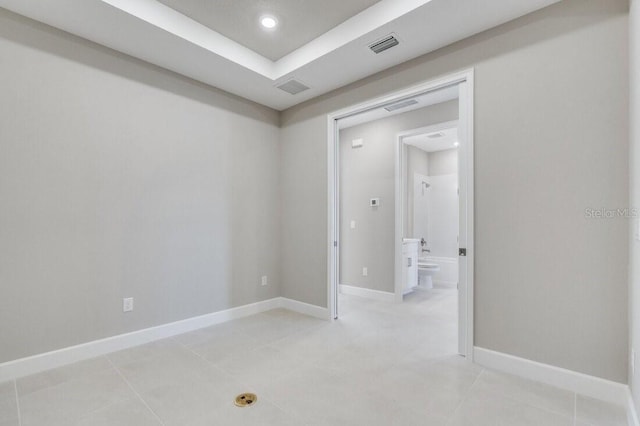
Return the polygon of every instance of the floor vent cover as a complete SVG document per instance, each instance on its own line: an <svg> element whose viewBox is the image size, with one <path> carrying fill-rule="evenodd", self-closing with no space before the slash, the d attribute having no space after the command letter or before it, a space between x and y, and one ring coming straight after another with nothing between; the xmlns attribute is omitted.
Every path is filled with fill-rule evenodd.
<svg viewBox="0 0 640 426"><path fill-rule="evenodd" d="M235 398L235 405L239 407L244 407L252 405L257 401L257 397L255 394L251 393L242 393Z"/></svg>

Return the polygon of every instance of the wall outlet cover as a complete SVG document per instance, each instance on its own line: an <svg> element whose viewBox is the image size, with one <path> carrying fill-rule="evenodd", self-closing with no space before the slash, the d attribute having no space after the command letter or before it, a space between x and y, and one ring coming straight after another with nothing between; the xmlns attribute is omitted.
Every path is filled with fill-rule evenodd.
<svg viewBox="0 0 640 426"><path fill-rule="evenodd" d="M124 298L123 301L123 312L128 312L133 311L134 307L134 300L131 296L131 298Z"/></svg>
<svg viewBox="0 0 640 426"><path fill-rule="evenodd" d="M268 285L268 277L265 275L261 277L261 285L264 286Z"/></svg>
<svg viewBox="0 0 640 426"><path fill-rule="evenodd" d="M362 275L366 277L367 275L368 277L368 269L367 267L363 267L362 270Z"/></svg>

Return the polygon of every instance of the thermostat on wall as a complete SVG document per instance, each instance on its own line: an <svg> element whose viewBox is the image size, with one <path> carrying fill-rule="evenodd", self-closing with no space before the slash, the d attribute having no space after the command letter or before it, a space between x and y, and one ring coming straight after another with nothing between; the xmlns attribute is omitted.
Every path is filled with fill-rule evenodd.
<svg viewBox="0 0 640 426"><path fill-rule="evenodd" d="M373 207L378 207L380 204L380 198L371 198L370 201L370 206Z"/></svg>

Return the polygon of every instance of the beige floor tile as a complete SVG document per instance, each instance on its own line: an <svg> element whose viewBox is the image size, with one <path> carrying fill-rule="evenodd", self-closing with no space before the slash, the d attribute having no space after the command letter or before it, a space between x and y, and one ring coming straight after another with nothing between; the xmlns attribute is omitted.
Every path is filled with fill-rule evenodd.
<svg viewBox="0 0 640 426"><path fill-rule="evenodd" d="M14 381L6 381L8 382L4 382L0 383L0 400L11 398L15 399L15 386Z"/></svg>
<svg viewBox="0 0 640 426"><path fill-rule="evenodd" d="M16 380L18 392L21 397L48 387L54 386L85 375L111 369L112 365L106 357L103 356L78 362L65 366L22 378Z"/></svg>
<svg viewBox="0 0 640 426"><path fill-rule="evenodd" d="M72 424L91 412L115 403L132 398L136 396L115 369L112 369L75 378L58 385L46 388L19 398L22 426L47 426Z"/></svg>
<svg viewBox="0 0 640 426"><path fill-rule="evenodd" d="M515 400L491 393L472 393L469 398L464 401L453 416L450 425L455 426L543 426L573 426L574 421L573 417L565 416L538 408Z"/></svg>
<svg viewBox="0 0 640 426"><path fill-rule="evenodd" d="M219 418L225 407L231 406L238 393L255 391L255 390L239 382L225 373L213 367L206 375L186 381L169 383L142 394L142 398L161 419L166 426L175 425L216 425L215 420Z"/></svg>
<svg viewBox="0 0 640 426"><path fill-rule="evenodd" d="M152 342L109 354L108 357L114 365L119 366L135 362L140 362L152 358L160 356L167 356L176 353L184 352L183 346L178 342L172 338L168 338Z"/></svg>
<svg viewBox="0 0 640 426"><path fill-rule="evenodd" d="M196 353L212 363L218 363L237 354L245 353L264 345L256 339L239 330L226 330L215 333L214 336L203 340L193 345L189 346L190 350Z"/></svg>
<svg viewBox="0 0 640 426"><path fill-rule="evenodd" d="M232 404L225 406L218 414L215 424L222 426L226 425L243 426L269 426L273 425L284 426L305 426L305 421L297 418L292 415L285 412L268 401L259 398L253 406L247 407L238 407Z"/></svg>
<svg viewBox="0 0 640 426"><path fill-rule="evenodd" d="M184 345L189 347L200 344L206 343L213 340L219 339L223 339L228 336L240 332L240 328L235 321L228 322L219 324L179 335L173 337L173 339Z"/></svg>
<svg viewBox="0 0 640 426"><path fill-rule="evenodd" d="M298 370L309 364L309 361L303 358L297 358L277 349L268 346L264 346L251 351L234 354L216 365L230 375L239 381L260 390L265 388L278 379L293 374Z"/></svg>
<svg viewBox="0 0 640 426"><path fill-rule="evenodd" d="M160 426L161 424L152 412L144 405L139 398L122 401L95 411L90 413L78 420L76 426Z"/></svg>
<svg viewBox="0 0 640 426"><path fill-rule="evenodd" d="M17 426L19 423L18 409L14 390L13 394L6 393L2 391L0 394L0 426L6 426L13 425ZM12 386L13 388L13 382L10 382Z"/></svg>
<svg viewBox="0 0 640 426"><path fill-rule="evenodd" d="M208 362L185 348L178 351L170 351L160 355L120 365L118 369L135 390L140 393L148 392L156 388L175 383L189 383L205 375L212 367Z"/></svg>
<svg viewBox="0 0 640 426"><path fill-rule="evenodd" d="M279 309L199 330L24 378L0 385L0 426L19 426L18 414L22 414L22 426L43 425L114 426L214 426L218 425L373 426L615 426L625 424L624 412L621 408L538 383L495 372L487 371L457 355L456 292L450 288L410 293L403 304L384 303L348 296L340 296L340 320L329 322ZM243 409L233 405L234 397L241 392L258 393L258 404ZM20 405L16 404L15 389L17 385Z"/></svg>
<svg viewBox="0 0 640 426"><path fill-rule="evenodd" d="M575 397L574 393L536 382L510 375L486 370L481 373L475 387L475 391L487 393L493 393L508 397L530 405L567 416L573 416L575 411Z"/></svg>
<svg viewBox="0 0 640 426"><path fill-rule="evenodd" d="M576 402L576 417L577 421L581 421L593 426L627 426L626 412L624 407L612 404L580 395L577 395Z"/></svg>

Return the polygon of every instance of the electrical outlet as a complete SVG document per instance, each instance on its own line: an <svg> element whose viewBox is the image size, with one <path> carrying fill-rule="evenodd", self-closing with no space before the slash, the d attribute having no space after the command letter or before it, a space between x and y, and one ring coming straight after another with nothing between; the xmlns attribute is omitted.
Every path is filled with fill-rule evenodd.
<svg viewBox="0 0 640 426"><path fill-rule="evenodd" d="M130 297L132 298L124 298L123 301L123 312L128 312L133 311L134 307L134 298Z"/></svg>
<svg viewBox="0 0 640 426"><path fill-rule="evenodd" d="M631 370L632 376L635 375L635 351L633 348L631 351Z"/></svg>
<svg viewBox="0 0 640 426"><path fill-rule="evenodd" d="M368 277L368 269L367 267L363 267L362 271L362 275L366 277L367 275Z"/></svg>
<svg viewBox="0 0 640 426"><path fill-rule="evenodd" d="M268 277L265 275L261 277L261 285L264 286L268 285Z"/></svg>
<svg viewBox="0 0 640 426"><path fill-rule="evenodd" d="M355 220L351 220L350 224L350 228L353 229L357 228L356 227L356 222Z"/></svg>

